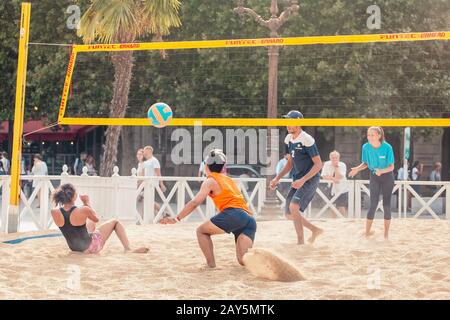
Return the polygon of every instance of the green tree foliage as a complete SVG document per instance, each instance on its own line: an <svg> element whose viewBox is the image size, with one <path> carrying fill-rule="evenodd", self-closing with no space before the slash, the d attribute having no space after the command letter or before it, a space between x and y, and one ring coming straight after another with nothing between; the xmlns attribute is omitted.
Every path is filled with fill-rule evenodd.
<svg viewBox="0 0 450 320"><path fill-rule="evenodd" d="M28 62L25 119L40 119L45 118L49 121L56 120L61 93L69 55L69 48L57 46L43 46L29 45ZM17 60L18 39L20 19L20 4L24 1L10 0L1 1L0 8L1 21L0 36L2 43L0 53L1 57L6 56L5 60L0 58L0 66L2 81L2 90L0 90L0 102L3 107L0 113L0 119L4 120L12 118L14 110L14 102ZM68 16L66 12L67 8L74 1L66 0L58 1L32 1L32 12L30 24L30 43L68 44L80 41L75 32L66 28L66 20Z"/></svg>
<svg viewBox="0 0 450 320"><path fill-rule="evenodd" d="M12 106L14 102L15 87L15 83L17 52L18 34L17 25L19 25L19 16L15 5L10 1L1 1L0 4L0 75L1 79L0 90L0 120L4 120L11 119L13 110Z"/></svg>
<svg viewBox="0 0 450 320"><path fill-rule="evenodd" d="M92 0L82 17L78 33L85 43L92 43L96 41L103 43L130 43L135 42L142 37L152 35L161 42L163 36L169 35L171 28L179 27L181 23L178 16L180 4L179 0ZM109 117L114 118L121 118L125 117L129 103L129 95L134 63L134 52L130 51L110 52L111 61L114 67L114 75L113 94L109 108ZM117 161L118 144L121 131L121 126L110 126L106 132L106 140L101 163L100 172L101 176L110 176Z"/></svg>

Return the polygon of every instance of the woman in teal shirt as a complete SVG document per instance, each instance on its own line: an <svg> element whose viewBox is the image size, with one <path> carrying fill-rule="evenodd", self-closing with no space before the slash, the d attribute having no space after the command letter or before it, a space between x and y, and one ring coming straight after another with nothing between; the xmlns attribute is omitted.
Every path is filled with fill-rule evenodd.
<svg viewBox="0 0 450 320"><path fill-rule="evenodd" d="M354 167L349 174L350 177L355 177L359 172L368 168L370 171L370 207L367 215L366 230L366 237L372 235L371 228L376 210L378 205L380 194L383 196L384 222L384 238L388 239L391 216L391 198L394 185L394 177L393 173L395 160L392 146L385 141L384 132L381 127L370 127L367 132L368 143L364 144L362 148L362 162L358 167Z"/></svg>

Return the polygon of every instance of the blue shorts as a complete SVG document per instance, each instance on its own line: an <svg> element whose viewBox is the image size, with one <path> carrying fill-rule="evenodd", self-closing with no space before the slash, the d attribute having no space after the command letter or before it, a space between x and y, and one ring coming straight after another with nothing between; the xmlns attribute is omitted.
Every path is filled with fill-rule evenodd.
<svg viewBox="0 0 450 320"><path fill-rule="evenodd" d="M316 193L316 189L318 188L320 180L320 176L316 176L307 181L300 189L291 188L286 198L285 214L290 214L289 207L290 203L294 203L299 204L301 213L305 211L314 197Z"/></svg>
<svg viewBox="0 0 450 320"><path fill-rule="evenodd" d="M239 208L227 208L220 213L215 216L210 220L213 224L227 233L233 233L237 242L239 235L243 234L250 238L253 242L254 240L257 227L255 219L251 216L244 210Z"/></svg>

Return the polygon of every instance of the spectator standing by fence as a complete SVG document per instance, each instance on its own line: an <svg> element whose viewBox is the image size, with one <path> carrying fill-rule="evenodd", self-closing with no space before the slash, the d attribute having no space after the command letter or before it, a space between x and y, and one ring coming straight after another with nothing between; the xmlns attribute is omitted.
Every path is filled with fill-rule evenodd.
<svg viewBox="0 0 450 320"><path fill-rule="evenodd" d="M32 170L32 175L37 176L44 176L48 175L48 169L46 164L43 160L42 156L39 154L35 154L33 158L34 164ZM38 201L38 204L37 206L39 209L40 205L40 199L41 191L43 190L39 190L36 196ZM34 189L38 186L40 181L36 180L33 180L33 189Z"/></svg>
<svg viewBox="0 0 450 320"><path fill-rule="evenodd" d="M9 174L10 170L10 162L8 158L8 153L6 152L2 152L1 155L1 160L5 174Z"/></svg>
<svg viewBox="0 0 450 320"><path fill-rule="evenodd" d="M430 174L429 179L429 180L434 182L438 182L442 181L441 173L442 169L442 165L439 161L434 164L434 168ZM433 186L434 192L435 192L441 188L438 186Z"/></svg>
<svg viewBox="0 0 450 320"><path fill-rule="evenodd" d="M340 161L340 155L338 151L334 151L329 154L330 160L325 162L322 171L322 177L326 180L330 181L332 185L331 188L331 196L339 195L335 202L337 208L342 215L345 216L347 215L348 200L348 194L349 188L346 177L347 171L346 164ZM336 213L332 210L332 218L337 218Z"/></svg>
<svg viewBox="0 0 450 320"><path fill-rule="evenodd" d="M86 160L85 164L88 170L87 173L90 176L95 176L97 175L97 171L95 167L96 167L95 162L95 160L93 156L92 155L88 155L86 158Z"/></svg>
<svg viewBox="0 0 450 320"><path fill-rule="evenodd" d="M418 181L420 181L423 174L423 164L418 161L415 161L411 170L411 180L415 182ZM417 193L418 194L420 195L421 187L420 185L414 185L413 183L412 187Z"/></svg>
<svg viewBox="0 0 450 320"><path fill-rule="evenodd" d="M74 168L74 174L76 175L80 175L84 172L82 172L83 168L86 164L87 154L86 152L81 152L79 158L76 159L74 165L73 170Z"/></svg>
<svg viewBox="0 0 450 320"><path fill-rule="evenodd" d="M433 170L430 174L429 179L431 181L442 181L441 177L442 165L440 162L436 162L434 165L434 169Z"/></svg>

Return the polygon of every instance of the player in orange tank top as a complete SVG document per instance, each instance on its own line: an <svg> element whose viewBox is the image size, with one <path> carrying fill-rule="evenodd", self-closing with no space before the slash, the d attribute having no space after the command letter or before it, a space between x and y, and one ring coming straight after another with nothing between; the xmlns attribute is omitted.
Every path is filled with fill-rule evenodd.
<svg viewBox="0 0 450 320"><path fill-rule="evenodd" d="M242 194L238 188L235 182L229 177L221 173L210 172L210 174L206 177L213 178L217 182L222 190L221 194L215 195L209 194L219 211L221 212L227 208L240 208L247 212L248 214L253 215L248 206Z"/></svg>
<svg viewBox="0 0 450 320"><path fill-rule="evenodd" d="M233 233L235 237L237 261L244 266L243 256L253 245L256 229L256 222L249 207L235 182L225 174L221 173L226 163L226 157L222 150L214 149L209 154L205 161L205 171L207 175L207 179L203 182L200 190L194 199L189 202L176 218L168 218L162 219L160 223L165 224L173 224L180 221L192 212L210 196L218 209L219 213L208 221L197 228L197 236L200 247L206 259L207 265L212 268L216 267L211 236L226 233Z"/></svg>

